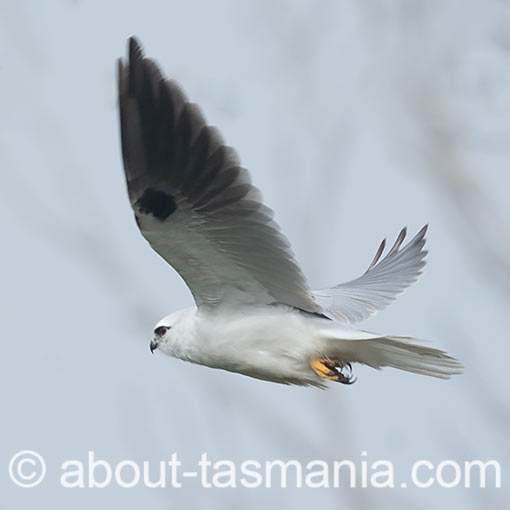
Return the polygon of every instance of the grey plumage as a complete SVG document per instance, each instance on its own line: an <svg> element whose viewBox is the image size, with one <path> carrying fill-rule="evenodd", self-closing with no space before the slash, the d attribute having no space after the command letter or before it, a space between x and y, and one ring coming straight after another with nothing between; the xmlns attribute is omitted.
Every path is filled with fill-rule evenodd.
<svg viewBox="0 0 510 510"><path fill-rule="evenodd" d="M402 229L394 244L385 257L380 260L385 244L385 239L381 244L374 258L366 272L361 276L355 279L330 288L314 291L315 300L321 305L326 316L346 322L354 323L362 321L379 311L385 308L400 294L408 287L417 280L425 264L425 258L427 251L423 249L425 244L425 235L429 225L425 225L408 244L401 248L406 235L406 228Z"/></svg>

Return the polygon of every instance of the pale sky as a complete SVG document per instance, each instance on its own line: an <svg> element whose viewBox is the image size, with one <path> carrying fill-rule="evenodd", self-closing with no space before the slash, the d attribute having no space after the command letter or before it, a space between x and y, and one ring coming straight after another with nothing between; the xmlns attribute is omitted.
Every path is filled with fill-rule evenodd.
<svg viewBox="0 0 510 510"><path fill-rule="evenodd" d="M4 181L0 191L3 222L1 324L4 349L0 361L2 416L0 450L0 508L152 508L307 508L378 509L503 508L510 495L504 479L510 468L508 359L510 355L509 249L510 129L510 4L503 2L322 1L106 2L52 0L4 3L0 23L0 164ZM157 60L166 74L177 80L239 154L291 242L313 288L354 278L365 270L384 236L391 242L405 224L412 235L428 222L428 263L423 278L387 310L363 325L364 329L423 338L463 360L466 373L446 382L387 369L380 371L355 366L358 381L352 386L333 385L326 391L281 386L192 365L148 352L153 326L169 312L192 305L192 297L177 273L155 254L139 234L127 198L121 163L115 89L115 59L125 53L127 36L137 34L147 54ZM389 459L395 464L396 480L405 479L413 461L498 459L504 472L502 489L294 489L203 489L192 479L183 489L64 489L59 485L60 465L68 459L86 460L89 449L110 462L167 460L174 451L190 469L205 451L214 460L334 460ZM10 457L28 448L45 457L48 475L38 488L21 490L6 474Z"/></svg>

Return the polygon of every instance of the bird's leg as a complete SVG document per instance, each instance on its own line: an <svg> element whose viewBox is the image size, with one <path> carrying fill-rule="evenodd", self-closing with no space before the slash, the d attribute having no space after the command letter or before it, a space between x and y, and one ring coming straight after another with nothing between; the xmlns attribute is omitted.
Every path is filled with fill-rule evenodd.
<svg viewBox="0 0 510 510"><path fill-rule="evenodd" d="M350 363L345 363L339 360L325 357L312 357L310 360L310 365L312 369L319 376L326 379L336 381L345 384L352 384L355 380L350 373L351 369ZM348 367L349 375L342 374L341 368Z"/></svg>
<svg viewBox="0 0 510 510"><path fill-rule="evenodd" d="M323 378L333 380L337 380L337 371L334 363L328 358L310 358L310 365L316 374Z"/></svg>

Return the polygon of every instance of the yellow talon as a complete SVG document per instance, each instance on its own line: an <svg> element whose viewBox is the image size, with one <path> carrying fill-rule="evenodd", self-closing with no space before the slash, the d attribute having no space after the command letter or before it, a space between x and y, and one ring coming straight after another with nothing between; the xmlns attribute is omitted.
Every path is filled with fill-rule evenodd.
<svg viewBox="0 0 510 510"><path fill-rule="evenodd" d="M311 358L310 365L316 374L323 378L338 381L338 373L336 372L334 362L327 358Z"/></svg>
<svg viewBox="0 0 510 510"><path fill-rule="evenodd" d="M318 358L312 357L310 360L310 365L312 369L319 377L339 382L346 384L350 384L355 381L350 374L345 376L340 370L345 366L347 366L350 373L350 364L345 362L345 364L338 360L327 358Z"/></svg>

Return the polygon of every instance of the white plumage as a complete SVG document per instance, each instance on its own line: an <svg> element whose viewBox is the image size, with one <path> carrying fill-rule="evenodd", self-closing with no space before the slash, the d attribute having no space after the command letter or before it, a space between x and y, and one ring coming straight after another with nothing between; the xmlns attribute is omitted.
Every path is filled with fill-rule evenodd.
<svg viewBox="0 0 510 510"><path fill-rule="evenodd" d="M312 292L286 240L273 219L273 212L262 204L260 192L251 184L248 171L242 168L233 148L225 146L217 130L207 125L197 107L188 101L175 82L164 79L155 63L143 56L139 44L131 37L129 44L129 62L119 61L119 99L123 156L129 195L141 232L155 250L179 272L191 290L197 306L171 314L157 323L151 348L187 361L280 383L322 386L327 379L348 383L352 379L341 370L350 369L353 361L377 368L388 366L445 379L461 371L461 363L441 351L419 345L411 338L384 336L356 330L352 325L383 309L418 278L424 265L425 226L407 245L402 246L406 233L404 228L386 256L380 260L384 249L384 240L369 268L360 278L328 289Z"/></svg>

